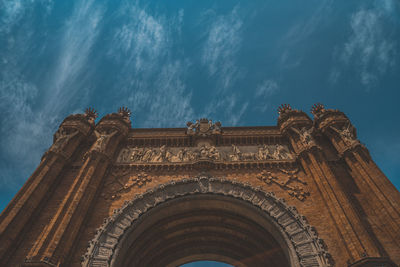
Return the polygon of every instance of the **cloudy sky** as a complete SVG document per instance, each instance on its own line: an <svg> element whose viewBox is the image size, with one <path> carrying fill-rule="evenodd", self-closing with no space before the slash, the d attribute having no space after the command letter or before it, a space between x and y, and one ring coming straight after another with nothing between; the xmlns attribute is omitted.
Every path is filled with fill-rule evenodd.
<svg viewBox="0 0 400 267"><path fill-rule="evenodd" d="M133 127L184 127L186 121L202 117L220 120L223 126L275 125L277 118L276 108L283 102L308 112L313 103L322 102L329 108L339 109L348 115L358 130L359 139L367 145L374 159L397 188L400 188L400 125L398 101L400 97L400 5L398 0L364 0L344 1L322 0L253 1L225 0L214 1L176 0L165 1L83 0L64 1L42 0L0 0L0 210L2 210L37 166L43 153L51 144L53 134L64 117L72 113L82 113L88 105L98 110L101 116L115 111L122 105L128 106L133 112Z"/></svg>

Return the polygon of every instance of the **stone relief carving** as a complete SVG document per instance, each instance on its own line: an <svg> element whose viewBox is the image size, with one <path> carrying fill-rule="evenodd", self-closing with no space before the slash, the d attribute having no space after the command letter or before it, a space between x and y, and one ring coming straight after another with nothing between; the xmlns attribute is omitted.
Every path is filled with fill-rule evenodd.
<svg viewBox="0 0 400 267"><path fill-rule="evenodd" d="M107 131L101 133L96 130L94 132L97 138L97 139L93 146L93 150L96 150L103 153L104 152L105 152L106 147L111 137L115 135L115 134L119 131L115 130L111 132Z"/></svg>
<svg viewBox="0 0 400 267"><path fill-rule="evenodd" d="M61 151L65 146L71 138L78 134L79 131L77 129L70 131L62 127L60 127L54 136L55 139L53 144L50 148L50 151L57 152Z"/></svg>
<svg viewBox="0 0 400 267"><path fill-rule="evenodd" d="M314 132L314 127L312 127L308 129L305 127L303 127L299 130L293 127L291 127L291 130L298 134L301 142L307 146L310 147L316 145L315 141L312 135L313 130Z"/></svg>
<svg viewBox="0 0 400 267"><path fill-rule="evenodd" d="M344 126L340 129L335 128L337 127L331 126L330 127L330 128L339 134L347 145L353 145L360 144L359 140L357 140L354 134L355 131L354 126L352 126L349 122L348 124Z"/></svg>
<svg viewBox="0 0 400 267"><path fill-rule="evenodd" d="M165 162L180 163L192 162L198 160L229 161L254 161L277 160L290 160L295 159L293 155L285 145L278 144L274 145L265 145L257 147L255 146L242 147L240 148L236 145L220 147L216 147L212 145L204 145L199 147L169 148L164 145L158 148L150 148L126 147L121 150L117 159L117 163L161 163Z"/></svg>
<svg viewBox="0 0 400 267"><path fill-rule="evenodd" d="M132 188L135 187L139 188L143 186L152 181L152 179L146 172L141 172L135 175L131 176L127 176L129 172L127 171L123 171L121 172L117 172L112 174L115 178L108 183L104 185L105 191L101 195L104 199L108 200L112 199L116 199L120 197L122 193L127 192Z"/></svg>
<svg viewBox="0 0 400 267"><path fill-rule="evenodd" d="M187 129L186 133L189 135L201 135L205 136L206 135L217 134L221 133L221 124L222 123L218 122L213 123L212 120L209 120L205 118L201 118L203 119L198 120L197 119L195 123L189 122L187 122Z"/></svg>
<svg viewBox="0 0 400 267"><path fill-rule="evenodd" d="M287 179L284 180L272 175L272 173L268 171L263 171L256 177L268 185L273 184L277 185L283 189L288 192L289 195L294 197L303 202L309 194L302 186L308 184L301 180L297 175L298 169L290 171L285 170L281 169L280 171L287 174Z"/></svg>
<svg viewBox="0 0 400 267"><path fill-rule="evenodd" d="M255 188L247 184L242 184L231 180L207 177L199 177L197 178L185 179L178 181L172 181L158 186L145 192L144 194L138 195L131 201L126 201L120 209L114 210L114 215L104 220L103 225L97 229L95 236L89 243L87 252L82 258L81 266L109 266L118 248L118 243L122 240L124 235L140 216L152 208L171 199L192 194L220 194L233 197L242 200L260 208L261 211L266 213L287 238L288 245L293 249L300 266L318 266L329 267L333 265L331 257L323 241L318 236L315 228L309 225L305 217L301 216L297 211L295 207L288 206L283 199L278 199L272 192L264 192L259 188Z"/></svg>

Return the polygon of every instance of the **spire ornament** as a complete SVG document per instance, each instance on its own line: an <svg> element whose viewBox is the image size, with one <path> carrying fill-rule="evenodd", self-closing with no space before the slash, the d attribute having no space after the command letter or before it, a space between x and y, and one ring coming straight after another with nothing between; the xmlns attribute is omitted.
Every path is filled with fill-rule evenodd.
<svg viewBox="0 0 400 267"><path fill-rule="evenodd" d="M315 103L312 107L311 109L311 113L315 116L317 116L324 112L325 110L325 108L323 104L319 103Z"/></svg>
<svg viewBox="0 0 400 267"><path fill-rule="evenodd" d="M94 123L95 120L98 116L98 112L93 108L89 107L85 109L85 116L87 117L88 121Z"/></svg>
<svg viewBox="0 0 400 267"><path fill-rule="evenodd" d="M292 111L292 109L290 105L288 104L282 104L278 107L278 111L279 115L284 114L282 113L287 113L291 111Z"/></svg>
<svg viewBox="0 0 400 267"><path fill-rule="evenodd" d="M118 110L118 112L121 116L122 114L122 117L127 118L129 118L131 114L131 112L128 108L123 106L124 107L120 107Z"/></svg>

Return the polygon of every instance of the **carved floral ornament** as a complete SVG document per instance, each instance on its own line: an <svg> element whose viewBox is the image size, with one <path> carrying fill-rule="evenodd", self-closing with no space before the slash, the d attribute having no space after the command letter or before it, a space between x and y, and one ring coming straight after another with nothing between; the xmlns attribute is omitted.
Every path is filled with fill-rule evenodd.
<svg viewBox="0 0 400 267"><path fill-rule="evenodd" d="M258 208L268 216L271 221L284 236L292 253L296 258L300 266L332 266L331 258L322 240L318 238L317 234L314 228L309 225L304 217L299 215L295 207L288 206L283 199L278 199L272 192L264 192L259 188L255 188L249 185L230 180L204 177L185 179L178 181L171 181L165 184L160 185L140 195L136 195L133 200L125 202L121 208L114 211L114 215L106 219L103 224L97 231L95 237L90 241L88 251L82 259L82 266L109 266L116 252L118 245L134 223L140 217L147 211L166 201L183 196L197 194L212 194L229 196L249 203Z"/></svg>
<svg viewBox="0 0 400 267"><path fill-rule="evenodd" d="M254 161L277 160L293 160L294 156L285 145L278 144L274 145L270 145L241 147L234 145L230 146L216 147L212 145L204 145L200 147L169 148L164 145L158 148L150 148L128 147L124 148L121 150L117 159L117 163L161 163L165 162L178 163L182 163L193 162L197 160L228 161L232 162L239 161Z"/></svg>
<svg viewBox="0 0 400 267"><path fill-rule="evenodd" d="M274 184L278 185L282 189L288 192L289 195L296 198L301 201L303 201L311 194L303 186L308 184L297 176L299 169L289 171L281 169L280 171L288 175L286 179L277 178L277 176L273 176L271 172L264 170L256 177L267 185Z"/></svg>
<svg viewBox="0 0 400 267"><path fill-rule="evenodd" d="M123 171L121 172L117 172L112 174L113 177L110 182L106 183L104 188L105 188L104 192L100 195L107 200L112 200L120 198L122 194L131 190L131 188L140 188L153 180L147 173L143 172L133 175L129 175L129 171Z"/></svg>

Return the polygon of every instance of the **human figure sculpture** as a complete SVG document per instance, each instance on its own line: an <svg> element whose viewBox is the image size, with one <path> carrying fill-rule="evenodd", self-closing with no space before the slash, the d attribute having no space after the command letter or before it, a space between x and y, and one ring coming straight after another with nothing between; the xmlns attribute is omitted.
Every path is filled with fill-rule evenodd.
<svg viewBox="0 0 400 267"><path fill-rule="evenodd" d="M68 134L66 130L64 128L60 128L55 134L55 140L53 144L50 149L50 150L55 152L58 151L62 150L68 142L72 137L78 134L78 131L76 130L71 133Z"/></svg>
<svg viewBox="0 0 400 267"><path fill-rule="evenodd" d="M356 138L354 134L354 127L349 123L345 126L343 126L341 130L338 129L332 126L330 128L334 130L336 132L343 138L344 142L350 145L357 144L359 144L359 142Z"/></svg>
<svg viewBox="0 0 400 267"><path fill-rule="evenodd" d="M96 150L100 152L105 152L106 146L111 137L115 135L118 131L116 130L109 134L107 132L105 133L101 133L95 130L96 131L94 131L97 138L97 139L93 146L93 150Z"/></svg>
<svg viewBox="0 0 400 267"><path fill-rule="evenodd" d="M315 143L314 139L311 134L314 130L314 127L312 127L308 129L305 128L307 127L302 127L299 132L299 130L293 127L291 127L291 131L292 130L298 134L301 142L307 146L314 145Z"/></svg>
<svg viewBox="0 0 400 267"><path fill-rule="evenodd" d="M236 145L232 144L232 151L233 153L229 155L229 156L231 160L232 161L236 161L240 160L241 153L239 149Z"/></svg>

